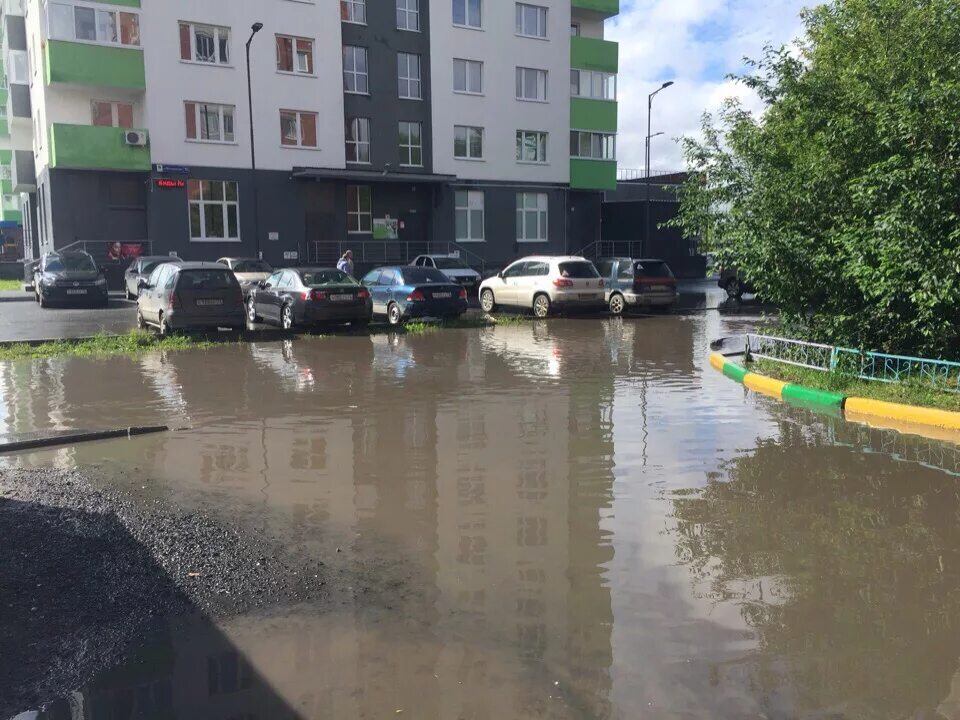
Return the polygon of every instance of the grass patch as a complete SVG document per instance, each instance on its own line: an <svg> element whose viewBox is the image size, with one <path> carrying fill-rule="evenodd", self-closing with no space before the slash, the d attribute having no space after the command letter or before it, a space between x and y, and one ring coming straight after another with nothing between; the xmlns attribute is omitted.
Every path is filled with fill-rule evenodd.
<svg viewBox="0 0 960 720"><path fill-rule="evenodd" d="M186 335L178 335L162 338L150 332L139 330L132 330L128 334L120 336L100 336L78 342L65 340L56 341L34 346L24 343L0 347L0 361L22 359L40 359L67 356L86 356L131 355L161 350L205 349L219 344L206 338Z"/></svg>
<svg viewBox="0 0 960 720"><path fill-rule="evenodd" d="M887 383L863 380L851 375L838 372L823 372L793 366L766 360L757 360L747 365L748 370L787 382L842 394L889 402L928 407L953 411L960 411L960 395L938 390L924 383L917 381L898 383Z"/></svg>
<svg viewBox="0 0 960 720"><path fill-rule="evenodd" d="M6 280L0 279L0 291L22 291L23 281L21 280Z"/></svg>

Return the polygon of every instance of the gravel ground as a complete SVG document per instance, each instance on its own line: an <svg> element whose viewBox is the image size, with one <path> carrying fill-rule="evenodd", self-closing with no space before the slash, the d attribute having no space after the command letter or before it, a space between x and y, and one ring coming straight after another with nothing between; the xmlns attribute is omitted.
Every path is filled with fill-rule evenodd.
<svg viewBox="0 0 960 720"><path fill-rule="evenodd" d="M325 598L323 562L315 561L291 563L271 543L200 513L183 513L159 500L145 505L120 491L97 489L79 472L46 469L2 471L0 480L0 719L38 706L85 683L98 671L116 664L148 630L151 621L198 610L216 618L263 607Z"/></svg>

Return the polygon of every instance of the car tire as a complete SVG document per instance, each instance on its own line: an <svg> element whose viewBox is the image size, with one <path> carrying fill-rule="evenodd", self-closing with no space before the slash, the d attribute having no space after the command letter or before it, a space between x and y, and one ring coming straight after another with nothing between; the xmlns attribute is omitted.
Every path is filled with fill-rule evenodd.
<svg viewBox="0 0 960 720"><path fill-rule="evenodd" d="M534 317L541 319L546 318L550 315L551 303L549 298L546 294L540 293L534 297L532 306Z"/></svg>
<svg viewBox="0 0 960 720"><path fill-rule="evenodd" d="M390 325L396 326L402 324L402 312L399 306L395 303L390 303L387 309L387 318Z"/></svg>
<svg viewBox="0 0 960 720"><path fill-rule="evenodd" d="M496 305L494 293L491 289L487 288L482 291L480 295L480 301L481 309L486 313L493 313L496 309Z"/></svg>
<svg viewBox="0 0 960 720"><path fill-rule="evenodd" d="M624 296L619 293L614 293L611 297L608 304L609 310L610 313L615 316L621 316L625 312L626 302Z"/></svg>
<svg viewBox="0 0 960 720"><path fill-rule="evenodd" d="M261 322L262 318L256 313L256 308L254 298L250 297L247 301L247 321L251 324L255 324Z"/></svg>
<svg viewBox="0 0 960 720"><path fill-rule="evenodd" d="M138 308L136 316L136 325L139 330L146 330L148 326L139 308Z"/></svg>
<svg viewBox="0 0 960 720"><path fill-rule="evenodd" d="M293 315L293 309L291 304L287 303L282 306L281 313L281 325L282 329L289 331L293 330L295 327L295 323Z"/></svg>
<svg viewBox="0 0 960 720"><path fill-rule="evenodd" d="M171 334L171 328L167 324L165 316L160 312L159 319L158 332L161 337L169 337Z"/></svg>

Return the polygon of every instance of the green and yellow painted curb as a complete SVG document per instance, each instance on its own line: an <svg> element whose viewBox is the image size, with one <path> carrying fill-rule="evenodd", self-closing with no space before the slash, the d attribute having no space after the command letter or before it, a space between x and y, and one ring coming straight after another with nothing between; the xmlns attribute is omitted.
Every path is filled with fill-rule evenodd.
<svg viewBox="0 0 960 720"><path fill-rule="evenodd" d="M845 395L787 383L751 372L714 351L710 356L710 365L728 377L739 382L751 390L779 399L788 403L824 412L874 426L895 429L901 432L930 435L930 430L949 431L960 431L960 412L955 412L887 402ZM939 432L937 438L960 442L960 435Z"/></svg>

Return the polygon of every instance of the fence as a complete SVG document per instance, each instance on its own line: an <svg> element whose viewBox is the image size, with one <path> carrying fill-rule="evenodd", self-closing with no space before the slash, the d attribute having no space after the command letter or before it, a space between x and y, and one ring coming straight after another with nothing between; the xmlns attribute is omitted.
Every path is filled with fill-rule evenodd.
<svg viewBox="0 0 960 720"><path fill-rule="evenodd" d="M764 335L748 334L746 338L746 351L749 356L825 372L837 371L865 380L889 383L908 382L918 382L946 392L960 393L960 363L947 361L863 351Z"/></svg>
<svg viewBox="0 0 960 720"><path fill-rule="evenodd" d="M352 250L355 263L362 266L373 265L391 265L408 264L421 254L450 255L458 257L482 274L486 268L486 260L480 256L453 242L381 240L356 242L342 241L316 241L308 243L308 262L315 264L335 264L346 250Z"/></svg>

